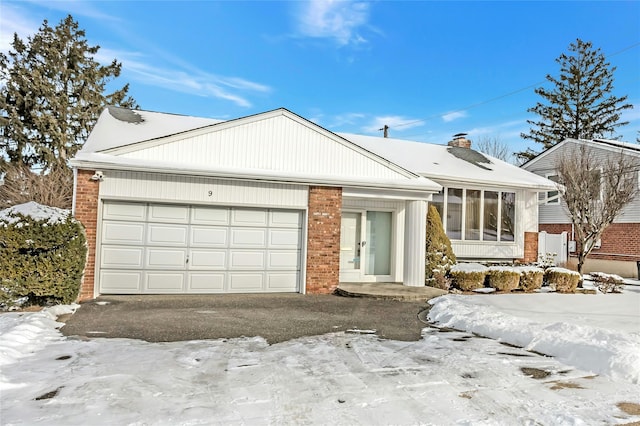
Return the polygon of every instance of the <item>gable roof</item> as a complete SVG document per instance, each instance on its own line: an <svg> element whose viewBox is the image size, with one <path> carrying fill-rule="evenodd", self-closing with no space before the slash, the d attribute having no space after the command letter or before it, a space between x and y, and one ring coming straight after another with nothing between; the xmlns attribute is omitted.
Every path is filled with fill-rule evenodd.
<svg viewBox="0 0 640 426"><path fill-rule="evenodd" d="M441 183L476 184L486 186L504 188L517 188L535 190L552 190L556 187L554 183L545 178L498 159L467 148L453 147L398 139L340 133L341 136L381 156L423 176Z"/></svg>
<svg viewBox="0 0 640 426"><path fill-rule="evenodd" d="M107 108L101 115L86 144L70 162L76 168L110 169L161 172L295 183L336 185L369 188L386 188L405 191L434 192L440 190L440 185L371 152L283 108L224 122L216 120L149 112Z"/></svg>
<svg viewBox="0 0 640 426"><path fill-rule="evenodd" d="M131 110L112 106L108 106L103 110L87 140L80 151L84 153L105 151L110 149L176 134L224 122L221 120L139 110Z"/></svg>
<svg viewBox="0 0 640 426"><path fill-rule="evenodd" d="M567 138L548 149L545 150L519 167L526 169L529 169L538 162L560 149L567 144L584 144L588 146L613 152L622 152L629 155L640 156L640 144L634 144L627 142L603 139L581 139Z"/></svg>

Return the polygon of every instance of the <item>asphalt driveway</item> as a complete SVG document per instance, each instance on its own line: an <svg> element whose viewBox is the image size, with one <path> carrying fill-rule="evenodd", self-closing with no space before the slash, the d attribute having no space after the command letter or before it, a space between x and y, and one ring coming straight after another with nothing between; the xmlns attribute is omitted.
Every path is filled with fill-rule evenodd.
<svg viewBox="0 0 640 426"><path fill-rule="evenodd" d="M376 335L382 338L407 341L418 341L425 324L418 319L418 314L429 306L424 302L411 302L344 297L335 295L267 294L235 295L182 295L104 296L85 303L68 319L61 331L67 336L140 339L151 342L157 342L262 336L271 344L305 336L342 331L348 332L374 330Z"/></svg>

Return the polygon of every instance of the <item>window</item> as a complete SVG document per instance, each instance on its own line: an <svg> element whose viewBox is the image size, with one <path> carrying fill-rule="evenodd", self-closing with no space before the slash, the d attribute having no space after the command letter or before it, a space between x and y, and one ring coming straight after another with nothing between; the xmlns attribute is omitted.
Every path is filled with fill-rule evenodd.
<svg viewBox="0 0 640 426"><path fill-rule="evenodd" d="M462 233L462 207L463 189L452 188L448 188L447 192L446 217L446 234L451 239L461 239Z"/></svg>
<svg viewBox="0 0 640 426"><path fill-rule="evenodd" d="M489 191L473 189L451 188L445 188L440 193L434 194L432 203L440 213L447 236L452 240L477 241L494 241L511 242L515 241L516 229L516 192Z"/></svg>
<svg viewBox="0 0 640 426"><path fill-rule="evenodd" d="M503 192L501 195L501 216L500 239L502 241L514 241L515 231L515 193L511 192Z"/></svg>
<svg viewBox="0 0 640 426"><path fill-rule="evenodd" d="M498 221L499 215L498 211L499 199L499 193L494 191L484 191L484 210L483 233L483 241L498 241Z"/></svg>
<svg viewBox="0 0 640 426"><path fill-rule="evenodd" d="M480 232L481 228L480 224L481 208L481 190L466 190L465 207L465 240L480 240Z"/></svg>
<svg viewBox="0 0 640 426"><path fill-rule="evenodd" d="M438 193L433 195L431 203L435 207L439 214L441 219L444 217L444 189L443 189Z"/></svg>
<svg viewBox="0 0 640 426"><path fill-rule="evenodd" d="M559 204L559 193L556 189L555 191L548 191L546 194L546 204ZM557 175L546 175L547 178L555 183L559 183L559 176Z"/></svg>

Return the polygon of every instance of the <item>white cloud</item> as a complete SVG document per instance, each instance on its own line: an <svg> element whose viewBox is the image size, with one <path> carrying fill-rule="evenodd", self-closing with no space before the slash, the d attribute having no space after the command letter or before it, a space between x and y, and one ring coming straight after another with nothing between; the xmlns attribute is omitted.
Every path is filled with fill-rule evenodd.
<svg viewBox="0 0 640 426"><path fill-rule="evenodd" d="M334 0L313 0L301 3L296 17L299 34L307 37L332 39L340 46L351 44L362 44L368 42L357 30L366 25L369 17L369 7L368 3Z"/></svg>
<svg viewBox="0 0 640 426"><path fill-rule="evenodd" d="M20 10L19 8L15 7L10 3L2 3L2 13L0 13L0 52L8 52L11 48L14 33L18 34L20 38L26 41L27 36L34 34L38 29L42 22L34 20Z"/></svg>
<svg viewBox="0 0 640 426"><path fill-rule="evenodd" d="M456 111L449 113L445 114L441 117L444 122L449 122L462 118L467 117L467 113L464 111Z"/></svg>
<svg viewBox="0 0 640 426"><path fill-rule="evenodd" d="M251 107L251 102L247 99L246 94L257 93L267 93L271 91L271 87L238 77L222 76L205 72L184 63L166 66L161 66L146 62L146 58L138 53L100 49L95 58L102 63L109 63L116 57L122 64L122 71L130 77L142 83L184 93L206 97L210 97L227 100L243 107Z"/></svg>

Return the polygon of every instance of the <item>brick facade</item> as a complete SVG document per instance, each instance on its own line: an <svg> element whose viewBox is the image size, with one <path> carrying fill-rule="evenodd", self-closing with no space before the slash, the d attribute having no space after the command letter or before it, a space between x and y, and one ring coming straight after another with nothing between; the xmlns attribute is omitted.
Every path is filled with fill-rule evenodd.
<svg viewBox="0 0 640 426"><path fill-rule="evenodd" d="M309 187L307 243L306 286L306 292L312 294L325 294L332 293L337 287L339 282L340 240L342 197L342 189L329 187Z"/></svg>
<svg viewBox="0 0 640 426"><path fill-rule="evenodd" d="M75 218L81 222L85 228L88 247L88 257L78 299L78 301L90 300L94 298L94 283L96 248L96 236L98 212L99 181L95 181L90 178L95 172L86 170L78 170L75 199Z"/></svg>
<svg viewBox="0 0 640 426"><path fill-rule="evenodd" d="M520 260L524 263L532 263L538 260L538 232L525 232L524 237L524 257Z"/></svg>
<svg viewBox="0 0 640 426"><path fill-rule="evenodd" d="M588 258L592 259L626 261L640 261L640 223L614 223L605 230L601 239L601 247L592 251ZM566 230L571 239L571 224L539 224L540 231L545 231L551 234L558 234Z"/></svg>

